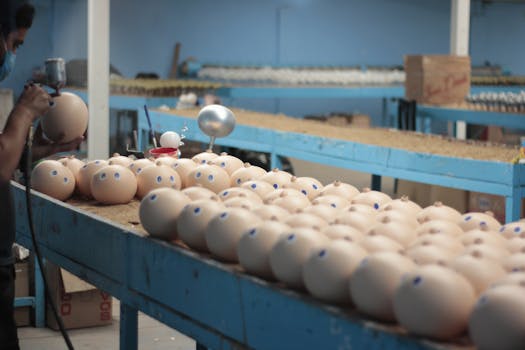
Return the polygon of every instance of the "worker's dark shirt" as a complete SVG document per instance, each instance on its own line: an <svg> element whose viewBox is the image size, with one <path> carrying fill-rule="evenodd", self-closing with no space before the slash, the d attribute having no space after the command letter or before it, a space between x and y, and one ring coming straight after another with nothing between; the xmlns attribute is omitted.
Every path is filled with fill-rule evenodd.
<svg viewBox="0 0 525 350"><path fill-rule="evenodd" d="M15 238L15 216L13 196L12 196L10 183L0 183L0 266L12 264L14 261L12 253L12 248Z"/></svg>

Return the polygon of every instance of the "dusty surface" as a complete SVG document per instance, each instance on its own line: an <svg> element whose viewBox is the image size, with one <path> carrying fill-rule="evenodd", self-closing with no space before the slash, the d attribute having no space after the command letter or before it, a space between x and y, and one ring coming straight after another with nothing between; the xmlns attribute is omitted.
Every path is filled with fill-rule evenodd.
<svg viewBox="0 0 525 350"><path fill-rule="evenodd" d="M276 115L236 109L232 109L239 124L276 130L300 133L350 141L366 144L402 149L415 152L426 153L459 158L465 158L506 162L511 162L519 153L517 148L498 144L492 144L484 142L464 141L444 137L437 135L427 135L419 133L380 128L354 128L350 127L344 128L331 125L317 121L294 118L283 115ZM191 109L189 110L173 110L166 113L187 117L196 118L200 109Z"/></svg>

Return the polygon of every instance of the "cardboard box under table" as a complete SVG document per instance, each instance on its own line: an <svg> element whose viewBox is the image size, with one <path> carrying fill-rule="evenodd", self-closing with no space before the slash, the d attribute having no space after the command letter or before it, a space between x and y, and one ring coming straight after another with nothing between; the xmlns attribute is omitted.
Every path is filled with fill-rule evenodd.
<svg viewBox="0 0 525 350"><path fill-rule="evenodd" d="M409 100L414 100L418 103L435 105L464 102L465 97L469 94L470 88L471 65L469 56L429 55L410 55L404 57L404 65L406 74L405 87L405 97Z"/></svg>
<svg viewBox="0 0 525 350"><path fill-rule="evenodd" d="M106 325L112 323L112 297L108 294L102 291L73 275L67 271L56 266L46 261L45 268L51 293L64 324L67 329ZM51 309L48 304L46 312L46 321L48 326L53 329L58 330L58 326Z"/></svg>

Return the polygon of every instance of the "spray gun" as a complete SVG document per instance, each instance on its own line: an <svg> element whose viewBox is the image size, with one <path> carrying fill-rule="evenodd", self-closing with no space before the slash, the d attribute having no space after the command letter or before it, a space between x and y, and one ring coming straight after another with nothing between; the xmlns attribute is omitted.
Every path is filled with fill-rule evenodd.
<svg viewBox="0 0 525 350"><path fill-rule="evenodd" d="M46 79L45 84L55 90L54 96L60 96L60 89L64 87L66 83L66 74L65 63L64 59L60 58L50 58L45 61L45 69Z"/></svg>

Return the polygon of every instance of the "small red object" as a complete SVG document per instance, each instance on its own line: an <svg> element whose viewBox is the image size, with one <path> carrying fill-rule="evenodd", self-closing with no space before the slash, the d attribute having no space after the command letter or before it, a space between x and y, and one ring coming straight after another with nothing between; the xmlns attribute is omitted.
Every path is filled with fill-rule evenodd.
<svg viewBox="0 0 525 350"><path fill-rule="evenodd" d="M166 156L177 157L178 150L177 148L165 147L157 147L159 148L154 148L149 150L149 154L155 158L157 158L161 156Z"/></svg>

